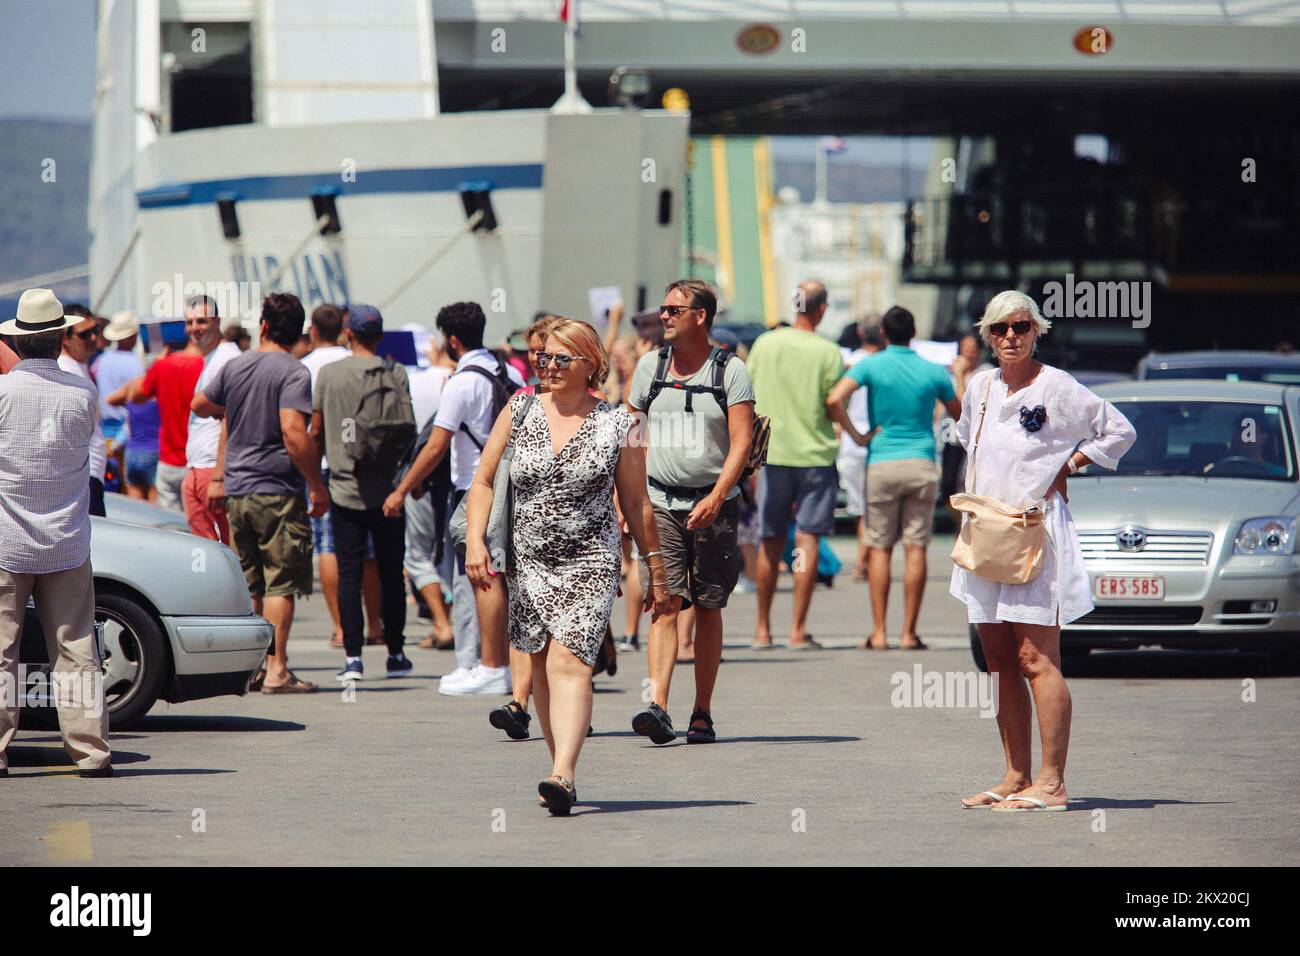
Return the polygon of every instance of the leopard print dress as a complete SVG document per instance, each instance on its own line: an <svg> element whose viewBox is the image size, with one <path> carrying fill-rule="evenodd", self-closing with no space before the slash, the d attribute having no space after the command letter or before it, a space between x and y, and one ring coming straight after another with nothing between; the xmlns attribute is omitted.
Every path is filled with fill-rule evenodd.
<svg viewBox="0 0 1300 956"><path fill-rule="evenodd" d="M541 401L534 401L513 435L514 450L510 474L515 496L513 525L514 563L507 575L510 640L513 647L530 655L541 651L551 636L588 665L594 665L610 616L620 577L621 537L612 503L616 466L632 420L626 409L600 400L557 456L553 456L550 431ZM517 418L527 396L517 395L511 401L512 414Z"/></svg>

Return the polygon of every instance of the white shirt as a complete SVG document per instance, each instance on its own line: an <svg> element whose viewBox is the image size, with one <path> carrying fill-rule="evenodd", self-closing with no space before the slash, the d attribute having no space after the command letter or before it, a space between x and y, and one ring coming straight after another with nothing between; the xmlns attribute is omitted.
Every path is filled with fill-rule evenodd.
<svg viewBox="0 0 1300 956"><path fill-rule="evenodd" d="M486 442L494 423L492 404L492 386L486 378L476 373L457 374L471 364L478 365L496 374L497 357L486 349L480 348L467 353L458 360L456 369L443 390L434 421L434 425L454 433L451 445L451 466L453 486L460 491L468 489L479 461L481 448ZM523 379L514 367L505 362L509 377L519 385L523 385ZM472 431L479 444L475 444L459 427L463 424Z"/></svg>
<svg viewBox="0 0 1300 956"><path fill-rule="evenodd" d="M99 419L93 384L77 373L63 370L50 359L27 359L0 377L0 568L13 573L44 574L79 568L88 559L90 544L88 446Z"/></svg>
<svg viewBox="0 0 1300 956"><path fill-rule="evenodd" d="M846 407L847 413L857 430L864 434L870 430L867 400L869 388L861 387L852 392ZM839 455L866 459L868 452L866 447L857 445L847 434L841 434ZM873 353L861 348L854 350L840 348L844 358L846 372L860 360Z"/></svg>
<svg viewBox="0 0 1300 956"><path fill-rule="evenodd" d="M93 434L89 445L90 475L102 482L105 475L106 447L98 414L96 414ZM65 371L78 375L86 381L94 396L97 409L99 404L99 390L89 374L89 370L85 364L78 362L65 352L61 352L57 361L58 366Z"/></svg>
<svg viewBox="0 0 1300 956"><path fill-rule="evenodd" d="M1111 471L1136 440L1135 429L1122 413L1063 371L1044 365L1033 383L1008 397L999 369L978 373L968 383L957 428L958 440L968 453L967 476L975 475L969 493L992 497L1014 507L1027 508L1036 504L1043 508L1048 543L1041 572L1027 584L1000 584L954 566L949 592L967 604L970 623L1017 622L1045 625L1068 624L1094 609L1089 578L1082 559L1077 533L1066 503L1057 493L1044 503L1044 495L1075 450ZM1046 410L1046 420L1038 432L1029 432L1020 423L1020 408L1042 405ZM972 449L986 387L989 400L978 445Z"/></svg>
<svg viewBox="0 0 1300 956"><path fill-rule="evenodd" d="M316 383L320 370L326 366L351 356L350 350L341 346L335 345L315 348L300 360L308 369L311 379L311 390L314 398ZM327 457L322 454L321 465L322 472L329 468Z"/></svg>
<svg viewBox="0 0 1300 956"><path fill-rule="evenodd" d="M221 420L217 418L202 418L190 413L186 451L187 467L192 468L215 468L221 430ZM196 392L200 392L210 383L225 364L242 353L235 342L222 342L205 357L203 370L197 382Z"/></svg>
<svg viewBox="0 0 1300 956"><path fill-rule="evenodd" d="M412 399L417 431L422 429L437 411L443 391L453 371L443 366L435 366L426 368L408 369L408 384Z"/></svg>

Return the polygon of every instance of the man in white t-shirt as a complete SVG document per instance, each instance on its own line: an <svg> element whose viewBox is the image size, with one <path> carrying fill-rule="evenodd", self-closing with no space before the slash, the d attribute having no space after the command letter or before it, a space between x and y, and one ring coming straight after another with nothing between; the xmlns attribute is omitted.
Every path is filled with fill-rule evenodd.
<svg viewBox="0 0 1300 956"><path fill-rule="evenodd" d="M524 385L521 375L482 346L486 319L478 303L460 302L441 308L435 324L443 334L447 353L458 363L442 392L431 437L384 506L386 516L400 513L407 496L424 482L450 451L452 489L448 501L448 515L452 514L468 490L500 406L494 399L493 377L507 376L516 387ZM458 668L441 679L438 692L451 695L511 693L504 599L496 590L504 586L498 574L490 591L475 590L465 575L463 557L457 555L453 589L453 626ZM490 374L486 375L469 369L475 365Z"/></svg>
<svg viewBox="0 0 1300 956"><path fill-rule="evenodd" d="M98 323L87 308L77 305L69 305L65 314L81 316L83 320L67 330L57 363L63 370L77 375L86 380L92 389L97 407L99 402L99 391L89 372L87 362L91 355L98 332ZM95 415L94 429L89 448L90 484L90 501L89 510L91 515L104 516L104 482L106 461L106 446L99 416Z"/></svg>
<svg viewBox="0 0 1300 956"><path fill-rule="evenodd" d="M188 427L186 446L186 474L181 483L180 498L191 532L196 535L231 545L228 522L224 509L219 505L214 508L208 494L211 477L216 461L222 429L222 418L202 418L191 412ZM196 385L196 392L202 391L213 380L224 365L242 353L236 343L223 341L222 322L215 302L209 299L187 312L186 331L191 344L203 356L204 366Z"/></svg>

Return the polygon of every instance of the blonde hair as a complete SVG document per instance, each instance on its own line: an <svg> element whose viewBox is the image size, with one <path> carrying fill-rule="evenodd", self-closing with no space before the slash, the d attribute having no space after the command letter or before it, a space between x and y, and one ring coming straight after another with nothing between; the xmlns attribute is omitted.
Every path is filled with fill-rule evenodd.
<svg viewBox="0 0 1300 956"><path fill-rule="evenodd" d="M1031 321L1035 324L1038 338L1044 336L1050 329L1052 325L1051 321L1042 315L1036 302L1029 296L1016 290L1008 290L997 294L988 303L983 314L976 327L980 337L987 346L995 347L988 326L1001 321L1009 321L1010 317L1021 312L1027 312Z"/></svg>
<svg viewBox="0 0 1300 956"><path fill-rule="evenodd" d="M550 330L558 322L565 321L564 317L551 314L547 314L537 319L526 329L524 337L526 343L530 343L533 337L537 335L541 335L544 341Z"/></svg>
<svg viewBox="0 0 1300 956"><path fill-rule="evenodd" d="M587 359L594 368L588 377L587 382L589 388L597 388L606 380L609 370L609 358L599 335L590 323L580 320L558 317L558 321L547 330L547 336L556 338L575 355Z"/></svg>

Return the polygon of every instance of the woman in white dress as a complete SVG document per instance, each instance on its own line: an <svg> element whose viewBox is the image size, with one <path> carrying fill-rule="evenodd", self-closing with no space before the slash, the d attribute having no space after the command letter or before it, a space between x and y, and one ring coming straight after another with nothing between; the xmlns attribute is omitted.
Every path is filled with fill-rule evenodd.
<svg viewBox="0 0 1300 956"><path fill-rule="evenodd" d="M1037 341L1051 326L1029 296L1008 290L991 299L978 325L980 336L993 350L1000 367L974 375L966 390L957 431L975 481L968 493L989 496L1015 507L1041 507L1048 542L1040 572L1026 584L1001 584L955 566L949 591L967 605L969 621L977 626L988 670L998 676L998 725L1007 764L1001 783L961 801L964 808L989 807L1004 811L1065 810L1067 801L1065 770L1071 719L1071 698L1060 669L1060 628L1093 610L1091 590L1066 496L1066 477L1089 463L1113 470L1137 437L1131 424L1119 411L1063 371L1033 359ZM1031 691L1038 715L1043 760L1037 777L1031 776ZM988 401L977 449L973 447L984 400Z"/></svg>

